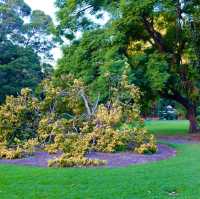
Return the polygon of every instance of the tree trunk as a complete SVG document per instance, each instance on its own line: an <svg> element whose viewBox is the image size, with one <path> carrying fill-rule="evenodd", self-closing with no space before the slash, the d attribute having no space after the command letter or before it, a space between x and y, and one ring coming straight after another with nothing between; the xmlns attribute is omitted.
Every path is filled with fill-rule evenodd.
<svg viewBox="0 0 200 199"><path fill-rule="evenodd" d="M195 104L193 103L188 99L180 95L177 91L173 91L173 94L163 93L160 95L163 96L165 98L177 101L179 103L186 109L187 113L186 118L189 120L190 124L189 133L198 133L199 129L198 130L198 125L196 117L197 116L196 112L196 108L197 108Z"/></svg>
<svg viewBox="0 0 200 199"><path fill-rule="evenodd" d="M191 107L187 109L187 116L186 114L188 121L189 119L190 124L189 133L197 133L198 131L198 126L196 118L196 110L195 106L191 106Z"/></svg>

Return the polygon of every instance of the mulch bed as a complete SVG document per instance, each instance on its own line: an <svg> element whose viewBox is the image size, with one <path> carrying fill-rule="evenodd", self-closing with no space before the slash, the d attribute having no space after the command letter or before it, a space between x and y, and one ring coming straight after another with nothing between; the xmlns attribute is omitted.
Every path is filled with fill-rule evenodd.
<svg viewBox="0 0 200 199"><path fill-rule="evenodd" d="M104 167L123 167L135 164L142 164L144 163L157 161L167 159L172 156L175 156L176 154L176 150L166 145L160 144L158 144L158 152L154 154L146 154L144 155L138 154L131 152L110 153L104 153L94 152L88 155L89 158L94 159L107 160L107 165Z"/></svg>
<svg viewBox="0 0 200 199"><path fill-rule="evenodd" d="M176 155L176 153L175 149L163 144L158 144L158 152L154 154L150 154L142 155L131 152L108 153L92 152L86 156L89 157L87 158L94 159L107 160L108 164L103 167L123 167L135 164L141 164L149 162L157 161L167 159L171 157ZM21 159L10 160L0 159L0 164L6 164L25 165L29 166L46 167L48 166L48 160L53 159L59 156L60 154L55 155L51 155L46 152L39 151L41 152L35 152L34 156L29 157ZM186 136L178 135L180 136L159 136L158 139L159 141L163 141L175 144L187 144L200 143L200 135L196 134L192 135Z"/></svg>
<svg viewBox="0 0 200 199"><path fill-rule="evenodd" d="M96 159L107 160L108 164L104 167L123 167L134 164L140 164L155 161L166 159L172 156L176 156L176 151L168 146L162 144L158 144L158 152L154 154L148 155L142 155L130 152L111 153L107 153L91 152L87 157L92 159ZM48 165L48 160L55 158L60 155L51 155L45 152L36 152L33 156L21 159L9 160L2 159L0 160L0 164L7 164L24 165L42 167L47 167Z"/></svg>
<svg viewBox="0 0 200 199"><path fill-rule="evenodd" d="M49 154L46 152L35 152L33 156L25 157L27 158L18 159L14 159L10 160L6 159L0 159L0 164L6 164L23 165L32 166L43 167L47 167L48 165L48 160L54 159L55 158L59 156L60 155L55 155Z"/></svg>

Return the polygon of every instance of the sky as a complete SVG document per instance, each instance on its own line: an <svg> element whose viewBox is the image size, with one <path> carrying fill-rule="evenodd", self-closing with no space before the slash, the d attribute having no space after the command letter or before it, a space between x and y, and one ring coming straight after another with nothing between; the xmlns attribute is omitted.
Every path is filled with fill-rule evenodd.
<svg viewBox="0 0 200 199"><path fill-rule="evenodd" d="M56 7L54 5L54 1L56 0L24 0L32 9L33 10L41 10L45 12L47 14L51 16L55 24L56 20L55 14L56 10ZM54 58L55 62L51 64L55 64L58 59L62 57L62 53L60 49L61 48L54 48L52 51Z"/></svg>
<svg viewBox="0 0 200 199"><path fill-rule="evenodd" d="M25 0L25 1L32 9L33 10L34 10L38 9L44 11L44 12L52 17L55 22L56 20L55 16L56 8L54 5L55 0Z"/></svg>

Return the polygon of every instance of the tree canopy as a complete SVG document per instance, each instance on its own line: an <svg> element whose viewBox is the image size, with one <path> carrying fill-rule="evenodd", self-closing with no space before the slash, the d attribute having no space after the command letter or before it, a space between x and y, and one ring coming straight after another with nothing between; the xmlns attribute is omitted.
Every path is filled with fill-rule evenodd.
<svg viewBox="0 0 200 199"><path fill-rule="evenodd" d="M32 49L24 48L14 45L10 44L10 46L7 42L7 45L0 45L0 101L2 102L4 99L6 95L15 95L19 93L20 93L21 88L26 87L35 88L37 85L41 80L43 76L41 69L40 63L38 57L33 51Z"/></svg>
<svg viewBox="0 0 200 199"><path fill-rule="evenodd" d="M183 105L187 111L187 117L190 121L190 132L197 132L196 115L196 108L199 102L200 76L199 77L200 67L200 14L199 0L137 0L133 1L125 0L112 1L102 0L86 0L82 1L68 0L57 0L56 4L59 9L58 14L59 24L57 28L60 35L65 37L71 39L71 45L65 47L63 51L65 56L59 61L56 73L58 77L64 73L72 72L77 77L81 77L91 86L93 95L99 86L104 92L103 86L107 86L106 82L112 77L111 81L115 80L127 61L131 68L129 72L129 81L134 83L140 87L144 94L143 102L146 103L150 99L161 97L174 100ZM96 24L94 18L102 17L103 13L108 13L110 17L109 21L103 26ZM82 31L82 38L76 39L75 35L77 31ZM110 93L104 93L105 97Z"/></svg>
<svg viewBox="0 0 200 199"><path fill-rule="evenodd" d="M0 41L3 42L9 41L17 45L24 47L31 47L34 51L36 53L41 56L43 55L46 58L51 58L50 51L54 45L54 41L51 33L53 32L54 26L51 17L47 15L42 11L38 10L34 10L32 11L30 7L22 0L12 0L8 1L6 0L2 0L0 3L0 19L1 17L0 26Z"/></svg>
<svg viewBox="0 0 200 199"><path fill-rule="evenodd" d="M47 62L52 59L51 50L54 46L54 42L52 34L53 24L52 19L42 11L36 10L32 11L30 7L22 0L1 0L0 3L0 78L0 101L2 102L5 98L6 95L16 95L24 87L28 87L32 88L36 87L43 77L45 75L44 72L49 72L52 66L44 62Z"/></svg>

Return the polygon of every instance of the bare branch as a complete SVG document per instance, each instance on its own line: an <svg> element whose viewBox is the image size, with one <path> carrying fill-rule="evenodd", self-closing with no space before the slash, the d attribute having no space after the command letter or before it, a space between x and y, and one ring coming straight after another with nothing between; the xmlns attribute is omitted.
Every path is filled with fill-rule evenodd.
<svg viewBox="0 0 200 199"><path fill-rule="evenodd" d="M100 96L98 95L96 102L95 102L93 107L92 108L92 114L95 114L96 111L99 103Z"/></svg>
<svg viewBox="0 0 200 199"><path fill-rule="evenodd" d="M90 5L86 7L81 10L80 10L75 14L78 15L83 12L84 12L89 9L93 7L94 6Z"/></svg>
<svg viewBox="0 0 200 199"><path fill-rule="evenodd" d="M83 89L82 88L79 92L79 94L82 98L84 102L85 107L89 118L90 117L92 116L92 112L90 108L88 100Z"/></svg>

